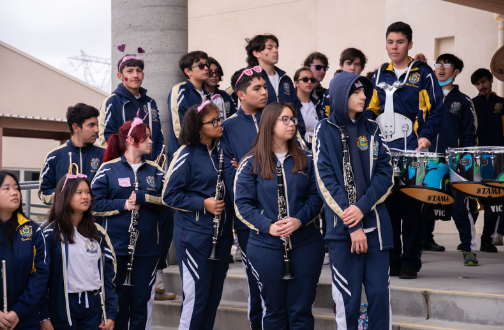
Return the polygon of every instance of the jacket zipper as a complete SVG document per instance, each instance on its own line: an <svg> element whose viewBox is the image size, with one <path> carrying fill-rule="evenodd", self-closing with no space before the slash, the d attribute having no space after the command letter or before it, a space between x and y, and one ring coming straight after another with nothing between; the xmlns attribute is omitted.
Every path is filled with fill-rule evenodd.
<svg viewBox="0 0 504 330"><path fill-rule="evenodd" d="M83 173L82 162L82 154L81 150L82 152L82 147L79 147L80 161L80 173Z"/></svg>
<svg viewBox="0 0 504 330"><path fill-rule="evenodd" d="M251 115L253 119L256 129L257 133L258 131L259 133L257 121L254 115Z"/></svg>
<svg viewBox="0 0 504 330"><path fill-rule="evenodd" d="M284 76L285 78L285 73L281 78L280 76L277 86L277 91L278 91L276 96L277 100L277 102L281 102L279 100L279 86L281 81Z"/></svg>

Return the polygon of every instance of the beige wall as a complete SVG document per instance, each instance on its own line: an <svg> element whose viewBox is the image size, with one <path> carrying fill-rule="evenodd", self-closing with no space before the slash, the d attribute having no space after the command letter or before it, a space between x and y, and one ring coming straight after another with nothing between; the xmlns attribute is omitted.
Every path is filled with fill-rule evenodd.
<svg viewBox="0 0 504 330"><path fill-rule="evenodd" d="M0 42L0 67L2 71L2 79L0 79L0 87L1 95L5 96L0 103L0 113L53 118L65 118L67 107L80 102L86 103L99 108L107 94L8 45ZM39 140L33 139L4 137L2 147L2 167L36 169L41 167L47 153L60 144L56 140Z"/></svg>
<svg viewBox="0 0 504 330"><path fill-rule="evenodd" d="M189 50L204 50L217 59L223 67L225 75L221 88L230 86L229 79L234 71L245 66L245 38L262 33L274 33L280 40L280 59L278 65L291 76L300 65L308 53L315 50L323 52L330 58L330 70L322 85L328 86L333 73L338 67L339 55L344 48L353 47L361 49L367 56L369 61L365 71L373 70L388 59L385 49L385 33L388 25L399 20L403 20L412 26L414 44L410 54L425 53L431 65L435 59L435 38L454 36L454 53L465 61L465 69L456 81L461 86L461 90L472 97L476 96L476 90L470 83L470 74L479 67L488 67L492 56L497 49L497 40L498 30L492 13L437 0L382 0L268 0L244 1L222 0L209 5L207 0L189 0Z"/></svg>

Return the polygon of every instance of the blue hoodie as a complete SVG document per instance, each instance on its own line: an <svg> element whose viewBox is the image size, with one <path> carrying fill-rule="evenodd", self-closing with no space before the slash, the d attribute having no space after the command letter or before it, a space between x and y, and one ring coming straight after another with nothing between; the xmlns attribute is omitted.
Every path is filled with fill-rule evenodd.
<svg viewBox="0 0 504 330"><path fill-rule="evenodd" d="M283 241L278 237L269 235L269 226L278 220L278 185L276 172L273 179L263 179L260 174L260 168L257 175L253 173L252 166L255 157L251 154L243 160L238 168L234 184L235 204L235 214L242 222L250 228L249 244L276 249L283 249ZM321 239L321 234L316 222L321 211L323 203L317 192L314 168L312 158L310 153L303 151L308 163L307 168L293 174L294 160L292 155L288 153L282 166L287 210L287 216L300 219L302 225L291 236L291 243L293 248Z"/></svg>
<svg viewBox="0 0 504 330"><path fill-rule="evenodd" d="M91 185L96 199L94 215L104 217L103 225L111 241L117 256L127 256L130 237L128 231L131 220L131 211L124 210L124 204L134 190L135 178L139 180L139 189L136 193L136 205L140 205L138 227L140 234L136 245L135 256L146 257L159 256L159 236L158 227L161 217L160 213L168 209L162 204L161 193L164 181L164 173L157 163L143 160L142 164L135 173L123 155L105 163L101 166Z"/></svg>
<svg viewBox="0 0 504 330"><path fill-rule="evenodd" d="M17 219L17 227L13 239L13 249L10 251L8 241L1 232L0 237L2 241L0 245L2 260L6 260L7 280L7 307L8 311L15 311L20 321L14 329L40 329L40 321L38 313L38 304L43 295L49 276L49 262L46 256L46 247L42 231L36 223L26 218L21 214L15 212L8 223L13 224L14 219ZM0 298L3 304L3 287L0 287Z"/></svg>
<svg viewBox="0 0 504 330"><path fill-rule="evenodd" d="M252 148L258 133L259 126L262 109L258 111L255 115L247 115L240 107L237 112L223 123L223 135L220 140L221 146L224 150L225 159L224 168L225 182L227 191L233 201L233 186L236 170L230 163L233 158L235 158L237 164ZM234 220L234 230L248 230L249 228L235 217Z"/></svg>
<svg viewBox="0 0 504 330"><path fill-rule="evenodd" d="M46 204L52 204L53 202L55 189L57 184L62 177L69 173L70 159L68 152L72 152L72 163L78 165L79 173L87 175L88 180L92 181L100 166L105 149L94 145L89 145L82 147L75 147L69 139L66 143L50 151L47 155L40 173L38 195L42 202Z"/></svg>
<svg viewBox="0 0 504 330"><path fill-rule="evenodd" d="M377 227L381 249L389 249L393 247L391 222L384 202L393 185L393 169L391 163L391 155L387 145L382 139L380 130L377 123L366 118L361 114L356 116L356 123L352 122L348 115L348 99L351 88L355 81L359 80L366 88L366 107L373 93L371 82L365 78L351 73L343 72L333 77L329 88L331 107L331 113L330 117L319 122L315 130L313 149L318 188L325 204L325 214L327 227L326 240L350 240L350 233L360 228L367 229ZM343 156L340 127L346 127L352 167L356 184L357 200L355 204L364 214L364 218L354 228L348 228L341 219L344 210L349 207L348 196L344 186L342 164Z"/></svg>
<svg viewBox="0 0 504 330"><path fill-rule="evenodd" d="M72 325L70 314L68 295L67 289L65 283L67 283L67 274L66 270L69 256L68 253L68 239L63 243L59 238L59 228L54 222L44 229L44 235L46 240L47 252L47 259L50 260L49 265L50 272L49 281L46 289L47 291L40 303L39 307L40 317L40 321L50 318L51 322L54 327L68 327ZM115 320L118 309L118 298L113 282L116 275L116 262L114 250L108 236L103 228L99 225L95 224L97 230L96 234L99 238L100 248L105 260L103 272L105 280L105 291L104 295L105 301L107 319ZM101 263L97 266L101 274Z"/></svg>
<svg viewBox="0 0 504 330"><path fill-rule="evenodd" d="M204 89L202 89L205 96L203 98L194 86L189 80L187 80L174 86L171 90L168 97L168 111L170 127L168 150L168 161L171 161L173 155L179 148L178 140L184 116L188 109L192 106L201 104L204 99L209 95Z"/></svg>
<svg viewBox="0 0 504 330"><path fill-rule="evenodd" d="M98 144L105 148L110 134L118 133L121 126L126 122L134 119L137 115L138 110L140 109L140 117L144 118L148 112L150 106L151 114L144 119L144 123L150 126L151 134L151 138L153 143L152 151L150 155L145 155L146 160L155 160L161 152L164 142L164 138L159 117L159 112L155 100L147 96L147 90L141 87L139 91L140 97L138 100L120 82L113 94L104 101L100 109L99 128L99 139ZM152 127L149 125L152 120Z"/></svg>
<svg viewBox="0 0 504 330"><path fill-rule="evenodd" d="M168 206L179 211L175 213L175 223L184 229L208 235L213 235L213 221L214 215L204 209L203 203L206 198L214 198L216 193L216 186L218 174L219 163L217 146L218 142L215 140L213 149L209 152L206 144L200 144L197 146L190 146L184 145L175 153L167 173L162 195L164 203ZM219 236L232 235L232 212L233 206L227 190L225 188L225 210L222 214L219 232Z"/></svg>

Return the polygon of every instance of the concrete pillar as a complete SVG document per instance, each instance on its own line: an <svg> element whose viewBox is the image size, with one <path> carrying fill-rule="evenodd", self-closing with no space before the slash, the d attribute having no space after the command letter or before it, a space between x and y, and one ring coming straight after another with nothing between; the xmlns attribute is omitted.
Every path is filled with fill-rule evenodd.
<svg viewBox="0 0 504 330"><path fill-rule="evenodd" d="M117 62L124 54L137 54L137 48L142 47L146 52L138 55L145 60L145 78L142 86L148 90L148 95L155 99L160 113L160 119L167 146L169 133L167 98L172 87L185 79L178 66L179 58L188 51L188 0L145 0L141 1L111 0L112 53L112 68L111 72L112 92L120 81L116 78L117 70ZM176 264L175 252L173 247L170 252L170 264ZM126 44L125 52L120 52L116 47L122 44Z"/></svg>
<svg viewBox="0 0 504 330"><path fill-rule="evenodd" d="M500 14L494 14L494 20L497 22L498 26L498 39L497 46L498 44L497 50L501 48L504 44L504 15ZM498 79L494 79L494 85L496 81L497 82L497 86L495 86L495 91L499 96L503 97L504 95L504 83Z"/></svg>

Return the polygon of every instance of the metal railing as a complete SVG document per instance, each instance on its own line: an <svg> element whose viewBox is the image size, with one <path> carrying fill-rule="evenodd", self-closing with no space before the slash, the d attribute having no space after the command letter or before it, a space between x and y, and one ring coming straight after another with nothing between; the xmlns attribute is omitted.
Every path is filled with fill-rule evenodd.
<svg viewBox="0 0 504 330"><path fill-rule="evenodd" d="M37 208L50 209L52 205L48 205L41 203L32 203L31 198L31 194L32 190L38 191L39 187L39 181L24 181L19 183L20 190L25 190L26 192L23 204L26 216L29 218L34 215L39 216L46 216L48 212L32 212L30 208Z"/></svg>

